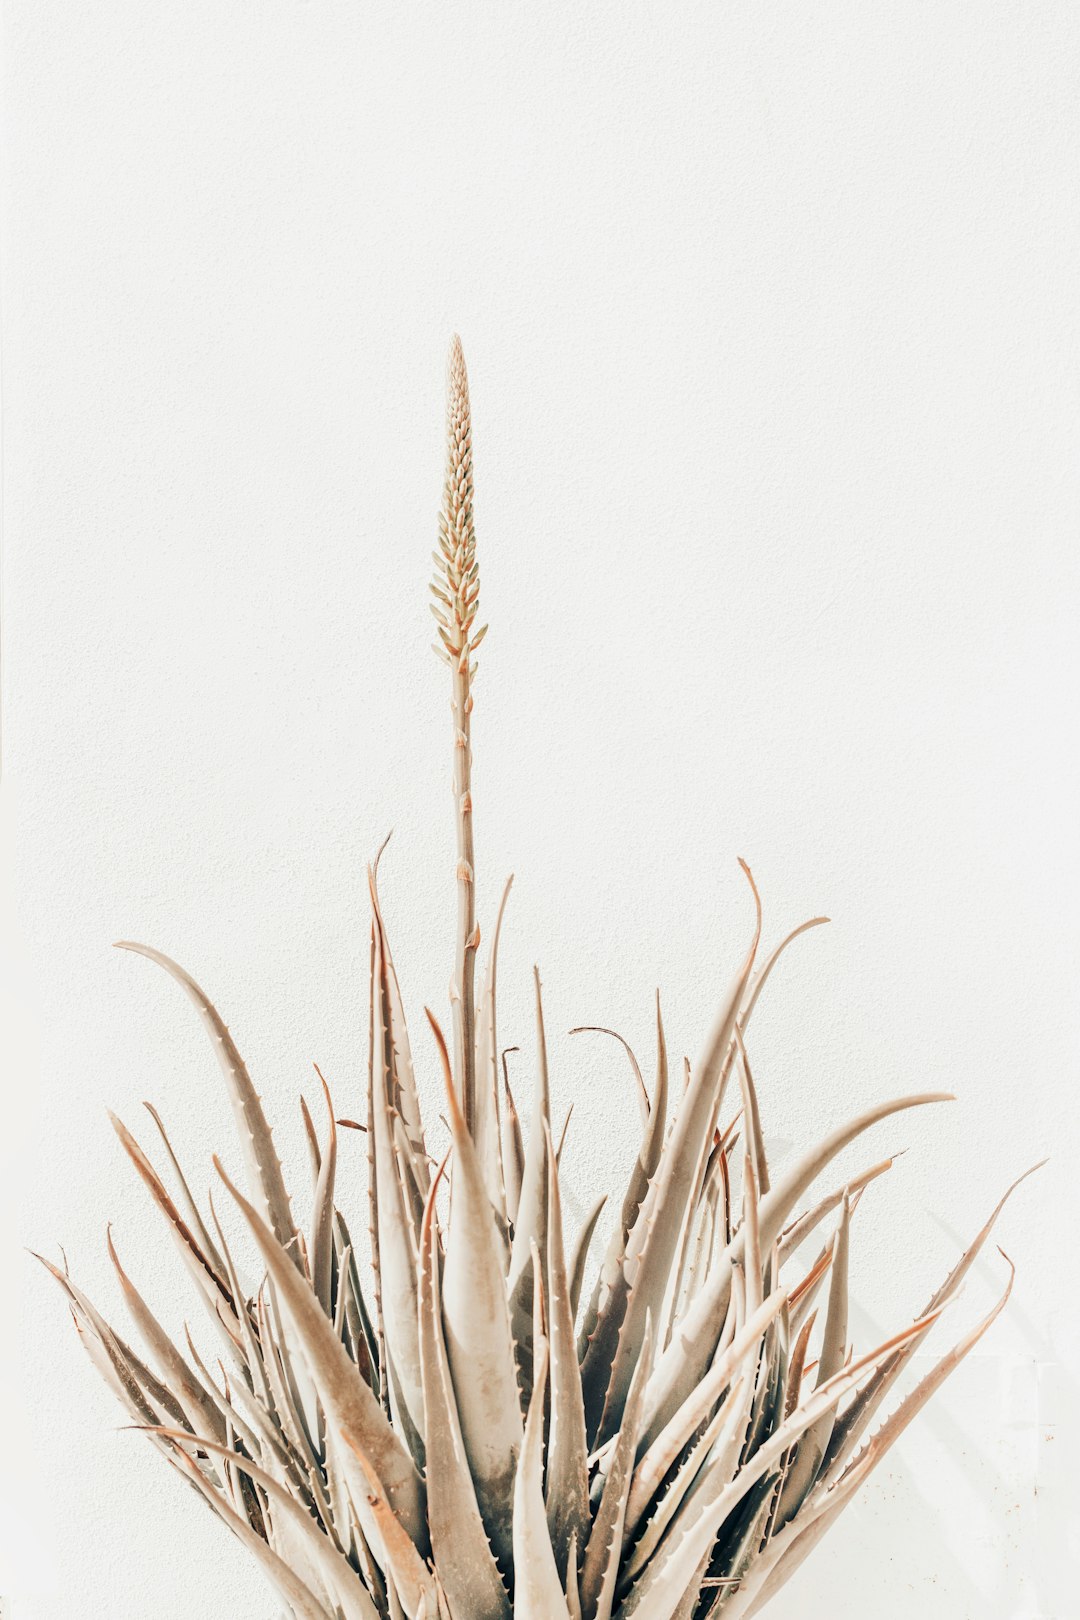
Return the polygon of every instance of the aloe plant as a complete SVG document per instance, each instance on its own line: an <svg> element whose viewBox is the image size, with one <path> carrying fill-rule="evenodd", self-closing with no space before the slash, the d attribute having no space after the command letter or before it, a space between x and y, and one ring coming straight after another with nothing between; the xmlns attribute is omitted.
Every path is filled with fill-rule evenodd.
<svg viewBox="0 0 1080 1620"><path fill-rule="evenodd" d="M997 1303L871 1431L875 1418L985 1244L1004 1198L917 1319L857 1354L849 1337L848 1258L857 1206L891 1158L861 1169L804 1209L803 1201L840 1153L886 1116L946 1099L939 1093L906 1096L871 1107L773 1174L767 1160L746 1042L753 1012L782 952L821 917L801 925L763 957L758 892L744 867L756 918L750 945L727 990L698 1064L673 1083L658 999L653 1086L624 1042L643 1117L640 1146L590 1290L583 1290L601 1199L567 1247L553 1134L540 979L535 980L536 1056L529 1131L522 1132L500 1047L495 980L504 891L479 992L470 754L478 604L469 394L461 347L455 338L448 368L448 458L432 588L438 651L452 681L457 917L450 1041L430 1011L425 1046L445 1085L450 1149L437 1165L427 1150L408 1032L377 888L378 859L371 868L370 1057L365 1120L339 1121L320 1073L326 1117L320 1130L302 1103L315 1191L310 1224L297 1223L261 1100L225 1023L196 981L158 950L125 944L165 968L192 1001L215 1050L235 1112L247 1191L215 1160L222 1195L235 1201L265 1274L250 1293L213 1204L199 1209L155 1111L169 1183L118 1119L120 1141L161 1213L208 1318L215 1350L170 1339L107 1243L141 1348L120 1337L63 1268L45 1262L65 1293L83 1345L133 1422L255 1556L298 1620L743 1620L766 1607L931 1395L989 1327L1007 1300L1013 1271ZM339 1206L338 1130L367 1132L366 1249Z"/></svg>

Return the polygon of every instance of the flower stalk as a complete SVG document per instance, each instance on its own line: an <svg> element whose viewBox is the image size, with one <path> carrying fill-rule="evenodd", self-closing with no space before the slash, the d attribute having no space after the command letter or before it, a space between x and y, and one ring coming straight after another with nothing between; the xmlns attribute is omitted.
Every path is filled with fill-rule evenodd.
<svg viewBox="0 0 1080 1620"><path fill-rule="evenodd" d="M454 755L452 782L456 829L457 930L455 968L451 989L454 1041L454 1076L462 1111L471 1133L476 1126L475 999L475 965L480 936L476 919L475 862L473 826L471 721L473 706L472 684L477 668L473 657L488 627L473 631L479 604L479 581L474 520L471 415L467 373L460 339L455 334L448 355L446 395L446 472L438 528L438 551L434 553L435 575L430 587L439 636L433 648L451 670Z"/></svg>

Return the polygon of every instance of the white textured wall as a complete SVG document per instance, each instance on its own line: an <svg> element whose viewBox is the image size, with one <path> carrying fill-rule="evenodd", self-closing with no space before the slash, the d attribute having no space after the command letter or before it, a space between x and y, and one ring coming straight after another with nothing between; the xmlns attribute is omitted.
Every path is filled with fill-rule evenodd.
<svg viewBox="0 0 1080 1620"><path fill-rule="evenodd" d="M478 688L476 798L482 920L508 870L518 873L505 941L506 1030L529 1041L527 973L544 971L559 1109L575 1100L567 1201L576 1216L632 1151L636 1110L615 1052L558 1033L579 1021L613 1022L646 1048L657 982L677 1049L694 1051L751 922L737 854L755 865L771 935L821 909L835 922L800 944L763 1003L752 1051L774 1152L895 1090L953 1087L958 1103L881 1127L871 1150L912 1149L858 1213L856 1342L910 1320L1012 1175L1052 1151L1000 1224L1019 1277L1009 1313L772 1611L778 1620L1063 1620L1078 1615L1074 1468L1077 1442L1078 683L1080 19L1072 3L395 6L339 0L8 0L3 314L6 823L14 838L4 1196L26 1244L67 1251L80 1279L118 1309L102 1246L107 1215L128 1268L162 1302L178 1272L104 1118L156 1100L206 1185L211 1148L232 1138L212 1058L175 986L109 941L144 938L183 960L219 1000L278 1118L295 1188L303 1181L294 1099L318 1058L347 1110L359 1106L364 1043L365 861L391 826L385 900L410 1008L444 1004L452 950L448 711L424 599L439 491L443 351L459 327L472 371L486 642ZM47 1277L10 1248L0 1590L18 1620L269 1620L278 1607L242 1553L137 1437L121 1432ZM953 1334L976 1319L1005 1275L992 1249L955 1310Z"/></svg>

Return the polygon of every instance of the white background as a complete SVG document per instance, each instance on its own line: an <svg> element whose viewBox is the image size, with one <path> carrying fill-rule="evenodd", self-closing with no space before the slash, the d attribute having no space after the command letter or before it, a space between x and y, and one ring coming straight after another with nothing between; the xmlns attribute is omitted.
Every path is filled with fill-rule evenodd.
<svg viewBox="0 0 1080 1620"><path fill-rule="evenodd" d="M646 1052L657 983L676 1050L694 1052L751 925L739 854L755 867L771 939L814 911L835 920L800 943L763 1002L750 1047L776 1156L875 1099L924 1086L955 1089L958 1102L885 1125L849 1166L910 1149L858 1211L853 1332L861 1349L917 1312L1012 1176L1050 1151L999 1224L1019 1277L1008 1313L779 1601L774 1620L1066 1620L1079 1614L1077 1555L1078 754L1080 17L1074 4L388 5L339 0L7 0L3 297L5 826L11 837L3 1200L24 1244L68 1254L79 1279L118 1316L103 1227L171 1324L190 1308L172 1253L105 1120L110 1105L151 1141L141 1099L155 1099L204 1187L214 1146L237 1158L212 1056L175 986L110 941L144 938L184 961L220 1003L274 1113L298 1203L307 1195L295 1100L319 1060L345 1113L360 1107L366 1033L364 864L391 826L384 899L423 1067L422 1002L445 1008L453 925L449 710L424 598L441 480L442 365L450 331L461 330L471 370L486 641L475 713L479 898L486 927L506 872L518 874L505 935L503 1023L528 1097L530 965L544 970L559 1112L574 1100L566 1200L575 1219L633 1152L637 1109L615 1049L560 1033L579 1021L612 1022ZM7 1246L0 1594L18 1620L269 1620L280 1608L242 1552L119 1417L78 1346L57 1289L14 1243ZM940 1335L942 1347L986 1308L1006 1273L992 1245Z"/></svg>

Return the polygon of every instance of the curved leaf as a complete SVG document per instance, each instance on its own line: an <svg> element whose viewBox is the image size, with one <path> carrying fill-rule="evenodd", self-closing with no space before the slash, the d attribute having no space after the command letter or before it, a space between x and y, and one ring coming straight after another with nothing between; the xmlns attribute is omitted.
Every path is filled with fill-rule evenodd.
<svg viewBox="0 0 1080 1620"><path fill-rule="evenodd" d="M214 1161L220 1175L243 1214L303 1352L323 1407L335 1429L344 1432L353 1448L366 1458L390 1506L420 1550L427 1546L423 1487L411 1459L363 1377L348 1356L308 1282L302 1278L255 1209L232 1184L218 1161Z"/></svg>
<svg viewBox="0 0 1080 1620"><path fill-rule="evenodd" d="M266 1220L282 1248L287 1251L295 1266L301 1264L295 1241L297 1236L280 1164L262 1105L245 1065L225 1023L198 983L176 962L156 949L129 941L119 941L116 947L142 955L162 967L182 988L195 1007L217 1055L233 1107L237 1129L250 1186Z"/></svg>

